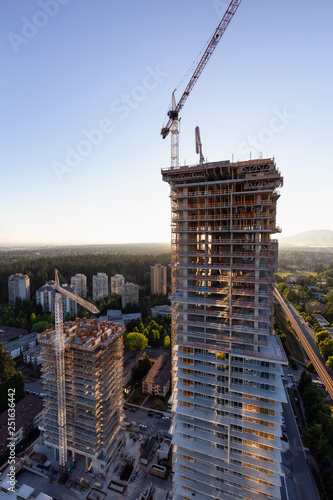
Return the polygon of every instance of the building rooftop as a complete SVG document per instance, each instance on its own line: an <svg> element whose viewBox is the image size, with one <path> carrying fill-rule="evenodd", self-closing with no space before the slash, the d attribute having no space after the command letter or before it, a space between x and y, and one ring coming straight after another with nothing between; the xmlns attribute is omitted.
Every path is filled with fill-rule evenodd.
<svg viewBox="0 0 333 500"><path fill-rule="evenodd" d="M6 348L11 351L12 351L21 347L35 340L37 340L37 335L36 331L31 333L27 334L15 340L8 342L7 341Z"/></svg>
<svg viewBox="0 0 333 500"><path fill-rule="evenodd" d="M53 500L53 497L50 496L42 492L40 492L36 498L36 500Z"/></svg>
<svg viewBox="0 0 333 500"><path fill-rule="evenodd" d="M141 313L130 313L128 314L123 314L122 317L124 324L127 325L130 321L134 320L138 320L141 321L142 317Z"/></svg>
<svg viewBox="0 0 333 500"><path fill-rule="evenodd" d="M9 341L10 339L21 335L26 335L27 331L23 329L5 326L0 325L0 343L5 343Z"/></svg>
<svg viewBox="0 0 333 500"><path fill-rule="evenodd" d="M25 484L22 484L17 492L17 498L20 498L26 500L31 496L34 491L34 488L29 486Z"/></svg>
<svg viewBox="0 0 333 500"><path fill-rule="evenodd" d="M85 349L95 350L100 343L112 341L123 333L125 327L116 322L115 324L108 321L98 321L96 318L91 320L76 318L76 320L66 323L64 327L65 340L65 344L72 345L76 347L81 346ZM44 344L50 344L54 345L55 339L55 330L54 328L38 334L38 340Z"/></svg>
<svg viewBox="0 0 333 500"><path fill-rule="evenodd" d="M160 355L157 359L147 374L142 381L144 383L148 383L163 386L167 383L171 376L171 360L170 356L166 355Z"/></svg>
<svg viewBox="0 0 333 500"><path fill-rule="evenodd" d="M43 411L43 398L30 394L16 404L15 409L15 427L17 432L21 427L26 425L38 414ZM8 436L8 410L5 411L0 414L0 443L4 442Z"/></svg>

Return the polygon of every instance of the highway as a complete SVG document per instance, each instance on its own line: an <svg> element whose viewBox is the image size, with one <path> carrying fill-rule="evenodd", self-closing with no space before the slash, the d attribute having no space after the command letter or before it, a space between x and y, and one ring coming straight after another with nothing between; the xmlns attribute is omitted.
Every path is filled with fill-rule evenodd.
<svg viewBox="0 0 333 500"><path fill-rule="evenodd" d="M295 332L297 337L306 353L311 361L318 375L330 396L333 400L333 385L332 372L326 366L324 361L314 340L313 332L303 323L304 321L303 317L298 313L294 306L290 303L285 301L275 286L274 293Z"/></svg>

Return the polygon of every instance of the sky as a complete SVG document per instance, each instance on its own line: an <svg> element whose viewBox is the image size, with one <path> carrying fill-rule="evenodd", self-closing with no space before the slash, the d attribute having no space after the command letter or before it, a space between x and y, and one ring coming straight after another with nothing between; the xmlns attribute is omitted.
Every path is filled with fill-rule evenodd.
<svg viewBox="0 0 333 500"><path fill-rule="evenodd" d="M14 244L86 244L170 241L170 210L169 187L161 178L161 169L170 167L170 137L162 141L160 130L166 120L173 89L179 100L190 75L179 85L187 71L215 30L228 5L227 0L141 0L11 0L0 3L1 108L0 159L0 245ZM274 158L285 179L278 204L277 223L282 229L282 236L290 236L306 230L333 229L331 201L332 183L332 90L333 2L329 0L243 0L181 112L180 133L180 163L196 164L194 132L196 126L200 127L204 156L210 161L257 158Z"/></svg>

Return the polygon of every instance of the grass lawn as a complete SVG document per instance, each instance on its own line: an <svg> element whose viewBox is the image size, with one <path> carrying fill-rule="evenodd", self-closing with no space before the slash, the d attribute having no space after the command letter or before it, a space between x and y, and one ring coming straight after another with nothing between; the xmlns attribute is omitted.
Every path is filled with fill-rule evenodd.
<svg viewBox="0 0 333 500"><path fill-rule="evenodd" d="M289 325L286 317L282 311L280 304L274 304L275 314L276 312L276 318L279 325L280 330L286 335L287 339L287 345L291 356L300 361L307 364L308 360L307 358L305 359L301 348L298 341Z"/></svg>
<svg viewBox="0 0 333 500"><path fill-rule="evenodd" d="M165 399L164 398L156 397L153 402L151 406L151 409L163 411L163 412L167 411L168 407L168 405Z"/></svg>
<svg viewBox="0 0 333 500"><path fill-rule="evenodd" d="M151 406L151 408L157 410L164 411L164 412L168 410L168 401L171 395L171 389L170 389L165 398L157 396L154 400Z"/></svg>
<svg viewBox="0 0 333 500"><path fill-rule="evenodd" d="M139 388L135 390L130 399L129 398L128 403L132 403L140 406L146 397L146 394L143 394L140 389L141 388Z"/></svg>

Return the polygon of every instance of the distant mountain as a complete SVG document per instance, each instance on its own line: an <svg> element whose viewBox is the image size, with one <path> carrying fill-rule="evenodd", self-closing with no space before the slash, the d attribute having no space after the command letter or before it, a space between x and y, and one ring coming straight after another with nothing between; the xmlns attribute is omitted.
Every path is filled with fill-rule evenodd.
<svg viewBox="0 0 333 500"><path fill-rule="evenodd" d="M312 231L306 231L290 237L280 238L279 241L279 245L284 246L310 247L333 247L333 231L329 230L314 230Z"/></svg>

